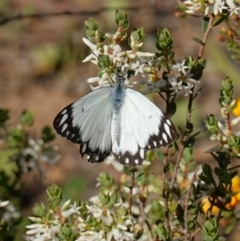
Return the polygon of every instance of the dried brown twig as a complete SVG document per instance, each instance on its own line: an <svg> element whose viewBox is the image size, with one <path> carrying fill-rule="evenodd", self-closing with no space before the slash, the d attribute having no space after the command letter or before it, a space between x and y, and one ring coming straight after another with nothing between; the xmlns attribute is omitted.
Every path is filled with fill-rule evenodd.
<svg viewBox="0 0 240 241"><path fill-rule="evenodd" d="M60 16L88 16L97 15L103 12L111 11L115 11L117 9L127 11L137 11L148 8L155 8L157 4L156 1L150 1L145 4L141 4L136 6L126 7L117 7L119 6L113 7L102 7L96 10L86 10L72 11L68 10L60 12L39 13L27 14L18 14L14 16L7 17L3 17L0 21L0 25L4 25L11 22L18 20L21 20L31 18L42 18Z"/></svg>

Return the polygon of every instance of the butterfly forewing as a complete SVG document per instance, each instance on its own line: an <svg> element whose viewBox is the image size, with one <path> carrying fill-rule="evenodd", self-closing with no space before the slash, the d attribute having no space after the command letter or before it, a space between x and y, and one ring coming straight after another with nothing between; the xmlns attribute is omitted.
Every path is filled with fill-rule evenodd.
<svg viewBox="0 0 240 241"><path fill-rule="evenodd" d="M112 111L111 92L112 88L108 87L104 87L96 90L69 105L60 112L56 117L53 124L55 129L59 134L75 143L81 144L80 151L81 155L87 154L89 156L87 158L89 162L102 162L110 153L112 144L111 139L111 128L110 130L111 122Z"/></svg>

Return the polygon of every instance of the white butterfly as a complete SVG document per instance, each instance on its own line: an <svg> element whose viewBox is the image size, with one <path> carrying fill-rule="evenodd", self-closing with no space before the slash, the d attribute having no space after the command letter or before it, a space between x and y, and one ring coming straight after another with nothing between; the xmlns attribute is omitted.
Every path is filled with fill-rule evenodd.
<svg viewBox="0 0 240 241"><path fill-rule="evenodd" d="M177 137L176 129L169 118L164 115L160 109L144 96L138 92L128 88L124 84L126 78L122 76L119 72L116 76L116 80L114 86L102 87L77 100L63 109L56 117L53 124L55 129L59 134L75 143L80 144L80 153L82 157L87 154L87 160L92 163L97 162L101 162L112 153L117 157L122 164L131 166L140 165L143 161L147 151L162 146L170 145Z"/></svg>

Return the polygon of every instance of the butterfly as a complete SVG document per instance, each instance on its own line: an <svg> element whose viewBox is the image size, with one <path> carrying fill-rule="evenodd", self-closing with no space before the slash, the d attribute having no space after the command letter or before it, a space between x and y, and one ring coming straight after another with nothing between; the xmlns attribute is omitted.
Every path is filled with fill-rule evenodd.
<svg viewBox="0 0 240 241"><path fill-rule="evenodd" d="M142 94L132 89L126 87L124 83L127 78L122 73L117 73L115 79L115 83L111 86L100 87L82 98L77 100L66 107L58 114L54 120L53 124L58 134L66 138L74 143L80 144L80 153L82 157L86 154L88 161L92 163L97 162L101 162L112 153L114 154L121 164L131 166L141 165L146 155L146 151L160 147L169 145L176 140L177 136L176 129L171 121L161 110Z"/></svg>

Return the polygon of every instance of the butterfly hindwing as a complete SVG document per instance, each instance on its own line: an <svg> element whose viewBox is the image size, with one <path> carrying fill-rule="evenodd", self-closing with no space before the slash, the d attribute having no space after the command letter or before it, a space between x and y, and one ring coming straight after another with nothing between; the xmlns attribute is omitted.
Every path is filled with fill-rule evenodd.
<svg viewBox="0 0 240 241"><path fill-rule="evenodd" d="M69 105L60 112L56 117L53 124L55 129L59 134L75 143L80 144L80 152L82 156L86 154L89 162L102 162L110 153L112 144L111 139L111 120L112 116L111 87L104 87L96 90Z"/></svg>
<svg viewBox="0 0 240 241"><path fill-rule="evenodd" d="M177 137L176 130L172 123L161 111L158 107L154 105L151 101L141 94L131 89L127 89L125 98L124 103L121 108L121 126L119 136L119 149L118 153L114 153L119 157L120 162L125 165L135 166L141 164L145 157L147 150L153 149L171 144Z"/></svg>

